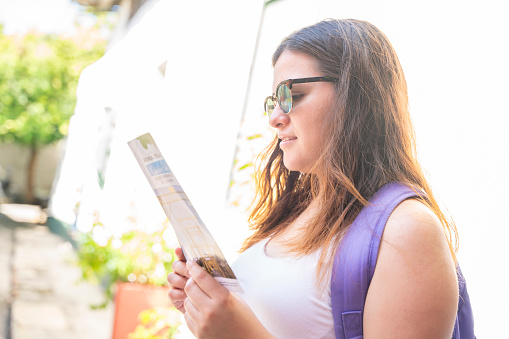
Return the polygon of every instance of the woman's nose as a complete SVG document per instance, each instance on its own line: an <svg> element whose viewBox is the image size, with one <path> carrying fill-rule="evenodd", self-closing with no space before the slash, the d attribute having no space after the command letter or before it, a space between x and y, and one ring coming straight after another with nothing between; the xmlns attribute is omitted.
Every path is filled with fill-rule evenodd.
<svg viewBox="0 0 509 339"><path fill-rule="evenodd" d="M269 125L274 128L276 128L280 127L289 123L289 115L284 113L283 112L280 108L279 104L276 104L276 106L273 111L269 119Z"/></svg>

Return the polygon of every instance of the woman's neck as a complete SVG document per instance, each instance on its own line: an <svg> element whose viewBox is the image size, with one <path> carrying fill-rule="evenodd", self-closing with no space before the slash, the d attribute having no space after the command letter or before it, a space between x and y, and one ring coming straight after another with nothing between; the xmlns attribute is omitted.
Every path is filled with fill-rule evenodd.
<svg viewBox="0 0 509 339"><path fill-rule="evenodd" d="M320 205L319 199L313 199L303 212L280 232L271 238L266 245L265 252L270 257L284 257L288 255L287 246L298 238L302 234L302 230L307 227L310 221L315 217Z"/></svg>

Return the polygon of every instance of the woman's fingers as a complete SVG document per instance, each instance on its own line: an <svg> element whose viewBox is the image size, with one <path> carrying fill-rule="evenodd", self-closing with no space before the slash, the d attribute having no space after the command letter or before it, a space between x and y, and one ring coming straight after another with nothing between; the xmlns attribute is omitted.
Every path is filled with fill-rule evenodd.
<svg viewBox="0 0 509 339"><path fill-rule="evenodd" d="M190 298L187 298L184 302L185 315L185 319L188 326L192 333L198 338L198 334L199 326L203 326L204 317L208 317L207 316L206 312L205 315L203 311L195 306ZM198 288L195 283L193 288ZM190 279L191 283L189 284L193 284L192 279Z"/></svg>
<svg viewBox="0 0 509 339"><path fill-rule="evenodd" d="M187 298L184 302L184 307L188 316L192 318L194 322L198 322L201 317L201 314L199 309L192 303L191 299Z"/></svg>
<svg viewBox="0 0 509 339"><path fill-rule="evenodd" d="M185 286L189 278L181 276L180 274L175 273L171 273L167 275L167 280L171 288L184 289Z"/></svg>
<svg viewBox="0 0 509 339"><path fill-rule="evenodd" d="M172 268L174 272L184 277L190 277L188 267L187 269L186 264L185 262L180 260L177 260L172 263Z"/></svg>
<svg viewBox="0 0 509 339"><path fill-rule="evenodd" d="M181 286L185 286L185 281L187 281L187 278L184 278L172 272L168 277L168 281L170 285L170 291L168 292L168 296L171 302L180 312L185 313L184 304L185 299L186 301L187 296L182 287L176 287L175 285ZM174 279L178 281L174 283Z"/></svg>
<svg viewBox="0 0 509 339"><path fill-rule="evenodd" d="M184 306L185 300L181 300L175 301L171 300L173 306L179 311L184 314L186 313L185 307Z"/></svg>
<svg viewBox="0 0 509 339"><path fill-rule="evenodd" d="M197 334L196 330L196 326L192 318L188 313L184 312L184 317L187 325L192 334L196 337L198 337Z"/></svg>
<svg viewBox="0 0 509 339"><path fill-rule="evenodd" d="M175 260L172 264L172 266L173 272L183 277L187 277L188 278L190 277L188 269L185 264L186 260L181 249L182 248L177 248L175 251L178 260ZM170 281L170 277L171 273L170 273L167 278L169 283L172 284Z"/></svg>
<svg viewBox="0 0 509 339"><path fill-rule="evenodd" d="M172 302L181 301L185 300L187 297L186 293L181 289L170 289L170 292L169 290L168 295Z"/></svg>
<svg viewBox="0 0 509 339"><path fill-rule="evenodd" d="M195 281L194 278L190 278L187 282L184 290L189 300L194 304L196 308L200 309L209 304L210 298L200 287Z"/></svg>
<svg viewBox="0 0 509 339"><path fill-rule="evenodd" d="M189 278L190 277L189 272L185 264L185 258L181 249L182 248L177 248L175 251L178 260L175 260L172 265L173 272L167 275L167 279L170 289L168 296L172 304L181 312L185 314L184 301L186 300L187 296L184 289Z"/></svg>
<svg viewBox="0 0 509 339"><path fill-rule="evenodd" d="M216 299L227 298L230 292L223 286L213 277L209 274L201 267L197 263L193 262L187 262L186 264L190 275L194 281L204 293L212 299Z"/></svg>
<svg viewBox="0 0 509 339"><path fill-rule="evenodd" d="M183 253L183 250L179 247L175 249L175 253L177 256L178 260L185 262L186 262L186 259Z"/></svg>

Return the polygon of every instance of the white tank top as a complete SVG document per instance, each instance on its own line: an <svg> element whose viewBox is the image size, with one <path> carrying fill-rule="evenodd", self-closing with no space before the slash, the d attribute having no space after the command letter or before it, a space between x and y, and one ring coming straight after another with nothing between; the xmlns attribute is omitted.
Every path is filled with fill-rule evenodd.
<svg viewBox="0 0 509 339"><path fill-rule="evenodd" d="M330 293L330 279L327 279L327 287L323 293L318 293L315 283L316 269L319 257L319 252L299 258L273 258L266 255L265 248L268 238L254 245L239 255L238 259L233 263L232 268L244 291L238 294L251 308L264 326L278 339L289 338L293 339L302 338L335 338Z"/></svg>

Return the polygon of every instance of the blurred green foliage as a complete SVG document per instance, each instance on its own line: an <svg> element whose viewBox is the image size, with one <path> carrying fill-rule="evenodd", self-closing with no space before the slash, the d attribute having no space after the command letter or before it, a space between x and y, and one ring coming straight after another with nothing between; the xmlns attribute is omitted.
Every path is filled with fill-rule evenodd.
<svg viewBox="0 0 509 339"><path fill-rule="evenodd" d="M117 282L134 282L162 286L167 286L166 275L172 271L172 264L175 257L174 250L167 247L160 231L149 234L138 231L132 231L122 234L120 238L105 235L105 228L100 224L96 224L90 232L79 234L77 256L78 264L81 269L84 280L102 284L104 286L107 299L104 304L93 306L95 308L106 306L108 302L112 300Z"/></svg>
<svg viewBox="0 0 509 339"><path fill-rule="evenodd" d="M53 35L32 32L22 35L4 35L0 25L0 142L20 144L35 148L52 143L61 139L67 134L69 119L73 113L76 99L76 90L79 76L84 67L94 62L104 54L105 48L105 43L99 41L93 44L80 45L78 39Z"/></svg>
<svg viewBox="0 0 509 339"><path fill-rule="evenodd" d="M178 333L177 329L180 324L179 311L173 308L156 308L143 311L139 314L140 323L133 332L128 335L128 339L172 339Z"/></svg>

